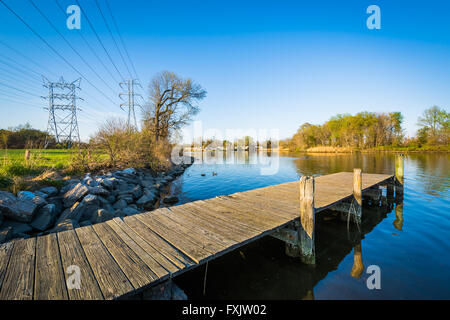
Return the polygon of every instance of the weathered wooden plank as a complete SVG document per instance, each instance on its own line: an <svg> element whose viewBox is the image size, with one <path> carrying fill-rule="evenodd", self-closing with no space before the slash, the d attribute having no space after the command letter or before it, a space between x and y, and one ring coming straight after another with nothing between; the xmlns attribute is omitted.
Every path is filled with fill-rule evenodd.
<svg viewBox="0 0 450 320"><path fill-rule="evenodd" d="M208 227L203 224L196 223L194 222L183 214L184 209L182 208L172 207L171 210L167 209L161 210L161 214L179 224L181 224L193 232L202 234L206 237L210 238L214 241L216 241L222 244L224 248L229 247L234 245L238 242L231 239L215 228Z"/></svg>
<svg viewBox="0 0 450 320"><path fill-rule="evenodd" d="M107 223L121 239L125 243L134 251L137 255L151 270L154 273L158 280L165 280L169 275L169 271L164 268L158 261L163 261L162 263L167 265L169 263L173 271L178 271L178 268L171 263L163 256L141 238L137 235L124 223L123 222L121 226L113 220L107 221Z"/></svg>
<svg viewBox="0 0 450 320"><path fill-rule="evenodd" d="M36 237L14 241L9 263L6 272L2 287L0 293L0 300L32 300L33 296L33 290L35 266L35 260Z"/></svg>
<svg viewBox="0 0 450 320"><path fill-rule="evenodd" d="M230 225L219 220L214 217L206 212L206 215L201 215L205 213L204 211L183 205L182 209L176 213L181 216L195 224L201 226L217 233L221 235L237 242L243 241L249 237L249 232L243 232L238 228L234 225ZM173 210L178 207L170 207L169 210Z"/></svg>
<svg viewBox="0 0 450 320"><path fill-rule="evenodd" d="M36 247L36 266L34 292L34 300L67 300L68 296L63 269L56 234L52 233L44 236L38 237Z"/></svg>
<svg viewBox="0 0 450 320"><path fill-rule="evenodd" d="M244 200L238 196L221 196L217 198L223 199L232 203L238 206L242 205L244 209L248 210L251 209L249 212L257 215L261 217L267 217L277 222L282 221L289 221L298 217L298 208L292 209L291 208L290 212L286 211L282 206L280 206L278 201L272 201L261 203L256 202L253 198L246 200ZM295 210L297 214L293 211Z"/></svg>
<svg viewBox="0 0 450 320"><path fill-rule="evenodd" d="M107 223L93 224L93 228L104 245L112 256L135 289L142 287L158 279L157 275L153 272L141 258L132 250L128 244L123 241L113 230ZM131 238L130 245L133 245Z"/></svg>
<svg viewBox="0 0 450 320"><path fill-rule="evenodd" d="M69 230L57 233L58 242L65 279L66 283L70 283L72 287L68 286L68 295L70 300L102 300L104 299L99 286L89 264L88 260L78 239L77 235L74 230ZM80 280L79 287L77 288L76 278L70 278L79 270Z"/></svg>
<svg viewBox="0 0 450 320"><path fill-rule="evenodd" d="M227 247L225 245L218 242L214 239L205 235L204 230L199 229L194 233L188 228L186 226L172 220L168 218L161 213L168 209L162 208L152 212L149 214L142 214L142 216L152 223L157 222L182 236L183 238L188 239L191 243L196 244L201 247L205 251L214 254L221 251Z"/></svg>
<svg viewBox="0 0 450 320"><path fill-rule="evenodd" d="M231 211L216 206L210 201L196 201L191 203L186 204L186 206L191 207L196 210L207 210L209 214L219 221L220 221L229 225L233 225L249 234L255 234L255 235L259 234L265 230L265 228L260 226L255 226L254 224L247 222L235 219L235 216L231 214Z"/></svg>
<svg viewBox="0 0 450 320"><path fill-rule="evenodd" d="M220 197L218 198L212 199L214 204L215 205L232 210L233 214L235 214L237 220L241 220L248 221L255 224L255 225L259 225L269 229L283 224L290 220L279 218L275 216L248 207L242 203L240 204L236 202L230 198L226 200L226 197Z"/></svg>
<svg viewBox="0 0 450 320"><path fill-rule="evenodd" d="M179 232L175 231L168 226L150 217L149 214L138 214L131 217L138 219L142 222L166 241L189 257L192 260L197 263L201 262L211 254L210 252L206 251L202 244L200 244L197 242L192 242L192 240L184 234L180 234ZM154 213L151 211L150 215ZM125 220L130 217L126 217Z"/></svg>
<svg viewBox="0 0 450 320"><path fill-rule="evenodd" d="M117 263L105 247L95 231L93 230L92 226L81 227L76 229L76 233L98 283L105 299L111 299L119 297L133 291L134 288Z"/></svg>
<svg viewBox="0 0 450 320"><path fill-rule="evenodd" d="M129 216L124 218L123 222L131 228L137 234L179 268L182 269L193 265L194 261L192 260L186 255L180 251L174 246L156 233L152 230L146 225L138 219L133 216ZM119 223L123 221L118 218L113 220L115 220Z"/></svg>
<svg viewBox="0 0 450 320"><path fill-rule="evenodd" d="M3 282L5 276L12 251L13 246L15 241L11 241L0 245L0 290L1 290Z"/></svg>

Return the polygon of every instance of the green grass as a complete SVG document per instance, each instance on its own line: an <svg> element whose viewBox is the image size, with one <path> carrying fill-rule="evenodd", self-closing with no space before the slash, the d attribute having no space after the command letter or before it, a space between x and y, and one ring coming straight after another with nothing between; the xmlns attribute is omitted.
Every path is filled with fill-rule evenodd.
<svg viewBox="0 0 450 320"><path fill-rule="evenodd" d="M65 175L82 174L83 169L80 169L77 165L81 153L75 149L35 149L30 150L30 158L25 160L25 149L9 149L11 150L0 149L0 189L15 190L31 184L27 182L46 171L56 171ZM53 185L58 187L61 185L61 181L46 179L35 183L46 185ZM97 155L100 162L108 157L104 154L100 153Z"/></svg>

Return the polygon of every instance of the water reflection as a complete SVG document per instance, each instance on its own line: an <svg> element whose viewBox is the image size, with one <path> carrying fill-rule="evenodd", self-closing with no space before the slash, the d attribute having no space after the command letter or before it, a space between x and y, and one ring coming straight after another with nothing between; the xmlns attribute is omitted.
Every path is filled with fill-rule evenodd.
<svg viewBox="0 0 450 320"><path fill-rule="evenodd" d="M298 259L287 257L284 253L284 243L269 236L209 263L208 272L208 286L204 297L201 284L204 274L204 268L200 268L178 278L177 282L192 299L246 299L250 298L261 299L315 299L314 287L331 272L337 269L339 265L346 256L353 251L353 266L347 273L355 279L360 279L364 273L365 267L363 260L361 240L375 228L393 210L395 202L388 202L386 194L380 201L369 207L365 206L363 210L363 219L360 227L353 224L348 225L341 218L339 213L329 210L321 212L316 221L316 257L317 263L315 267L308 266L300 263Z"/></svg>
<svg viewBox="0 0 450 320"><path fill-rule="evenodd" d="M347 223L341 221L339 216L332 213L319 215L316 231L316 268L310 268L284 254L284 244L278 240L266 237L241 249L226 255L209 264L207 295L203 297L203 281L204 271L201 267L180 278L189 296L193 298L273 299L380 298L388 299L399 298L450 298L450 291L447 285L450 281L450 243L447 238L450 227L450 164L448 154L408 154L405 158L405 176L403 198L397 196L394 188L388 186L383 188L381 201L374 207L371 201L364 201L361 233L353 223L347 232ZM182 203L298 180L301 175L320 175L343 171L351 171L356 167L362 168L363 172L394 174L394 154L385 153L367 154L319 154L315 155L295 154L280 154L278 173L262 177L259 164L252 164L253 155L240 157L233 153L220 155L224 164L206 163L191 166L180 179L176 180L171 191L177 195ZM360 269L373 264L379 265L382 271L382 290L368 290L365 283L368 274ZM275 152L270 156L263 156L262 162L279 156ZM206 156L198 152L198 157Z"/></svg>

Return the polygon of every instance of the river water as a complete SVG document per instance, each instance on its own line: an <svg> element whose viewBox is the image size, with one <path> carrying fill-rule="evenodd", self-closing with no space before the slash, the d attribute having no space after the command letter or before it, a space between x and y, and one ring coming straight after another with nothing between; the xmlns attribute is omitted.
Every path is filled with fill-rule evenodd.
<svg viewBox="0 0 450 320"><path fill-rule="evenodd" d="M450 154L413 153L405 156L404 202L382 207L364 207L361 234L353 223L348 230L346 223L326 212L318 214L316 226L316 267L304 266L298 259L285 256L284 243L271 237L265 237L208 263L205 288L205 265L176 278L176 282L191 299L450 299ZM303 175L321 175L360 168L367 173L394 174L394 155L389 153L363 154L287 154L255 155L231 153L227 156L210 153L195 153L196 161L171 187L171 192L179 198L179 204L297 180ZM372 274L367 268L374 265L380 269L380 289L369 289L367 283Z"/></svg>

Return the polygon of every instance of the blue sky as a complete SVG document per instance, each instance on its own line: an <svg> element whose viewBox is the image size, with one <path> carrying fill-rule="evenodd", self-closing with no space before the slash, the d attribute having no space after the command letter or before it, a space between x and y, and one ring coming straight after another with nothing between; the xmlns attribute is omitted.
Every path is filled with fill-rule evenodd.
<svg viewBox="0 0 450 320"><path fill-rule="evenodd" d="M291 136L303 122L322 123L337 113L354 113L364 110L378 112L400 111L405 115L406 134L415 134L417 118L425 108L436 104L448 110L450 99L450 25L449 20L450 2L446 1L216 1L188 1L110 0L111 7L144 88L155 73L166 69L193 79L208 90L208 96L200 105L202 110L196 119L203 121L203 129L279 129L281 138ZM48 114L42 107L47 103L38 97L46 94L38 75L43 74L55 81L61 74L67 81L79 77L68 65L52 52L0 3L0 40L26 55L25 59L0 43L0 128L14 126L29 121L35 128L46 129ZM66 17L52 0L33 0L113 90L100 81L38 13L28 0L3 0L21 16L90 81L110 98L114 105L83 79L79 115L80 134L85 140L106 117L126 115L119 107L119 86L88 49L77 32L66 28ZM128 72L102 20L94 0L79 0L121 73L126 77ZM83 16L80 30L117 81L118 76ZM373 3L381 8L381 30L369 30L366 26L366 8ZM76 4L76 0L58 0L64 8L71 4ZM105 0L98 0L107 15ZM33 96L10 87L38 95ZM40 64L35 66L28 58Z"/></svg>

